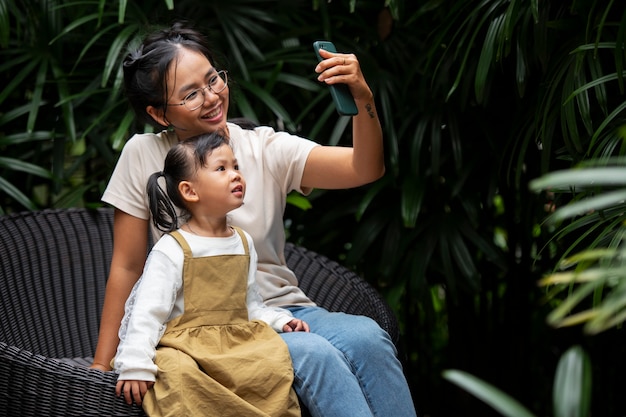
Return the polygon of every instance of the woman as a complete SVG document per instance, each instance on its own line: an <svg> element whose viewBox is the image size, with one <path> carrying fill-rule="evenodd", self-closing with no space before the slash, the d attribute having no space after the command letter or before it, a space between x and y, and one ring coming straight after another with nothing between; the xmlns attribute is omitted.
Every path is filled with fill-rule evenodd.
<svg viewBox="0 0 626 417"><path fill-rule="evenodd" d="M266 127L247 130L227 121L229 94L227 72L217 67L203 35L176 22L171 28L153 33L123 62L126 94L138 117L166 131L134 135L126 144L102 200L115 207L113 257L106 291L98 344L92 367L107 371L117 345L119 324L122 318L124 302L141 273L147 250L150 216L145 188L149 175L161 169L168 150L179 141L207 132L222 130L227 134L250 187L247 204L231 212L232 224L246 230L253 238L259 256L257 278L261 294L267 305L288 308L296 318L307 321L311 333L297 332L281 334L289 348L295 372L294 387L301 400L313 416L414 416L415 412L406 380L390 336L370 318L330 312L316 306L297 286L297 280L285 264L283 216L287 194L294 189L306 195L314 188L343 189L370 183L384 174L382 133L372 93L361 72L357 58L353 55L320 51L323 60L315 67L319 81L329 84L346 83L360 111L353 119L353 147L329 147ZM160 232L152 227L152 238L158 238Z"/></svg>

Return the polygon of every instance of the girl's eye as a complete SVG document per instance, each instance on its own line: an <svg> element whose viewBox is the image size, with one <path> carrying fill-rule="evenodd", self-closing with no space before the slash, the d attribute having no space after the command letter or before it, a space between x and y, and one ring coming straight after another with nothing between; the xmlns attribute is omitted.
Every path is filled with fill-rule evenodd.
<svg viewBox="0 0 626 417"><path fill-rule="evenodd" d="M219 76L215 75L211 77L209 81L209 85L213 86L214 85L217 83Z"/></svg>
<svg viewBox="0 0 626 417"><path fill-rule="evenodd" d="M239 166L237 163L235 166L234 164L234 169L238 171L239 170Z"/></svg>
<svg viewBox="0 0 626 417"><path fill-rule="evenodd" d="M223 166L221 166L217 168L217 171L224 171L225 169L225 167Z"/></svg>

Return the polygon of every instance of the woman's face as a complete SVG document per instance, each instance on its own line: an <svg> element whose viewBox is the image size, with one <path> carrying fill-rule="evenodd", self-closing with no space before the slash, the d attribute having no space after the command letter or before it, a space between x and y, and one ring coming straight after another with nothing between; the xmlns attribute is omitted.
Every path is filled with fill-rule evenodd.
<svg viewBox="0 0 626 417"><path fill-rule="evenodd" d="M199 134L221 130L228 132L226 124L229 101L229 89L227 85L220 93L215 93L206 87L217 75L217 71L205 56L199 53L182 47L178 55L178 59L171 64L167 76L168 90L167 94L168 100L167 110L164 114L163 109L157 109L151 106L146 109L153 118L165 126L172 126L177 134L180 141ZM203 88L204 102L198 109L190 110L184 105L180 105L187 96L194 91Z"/></svg>

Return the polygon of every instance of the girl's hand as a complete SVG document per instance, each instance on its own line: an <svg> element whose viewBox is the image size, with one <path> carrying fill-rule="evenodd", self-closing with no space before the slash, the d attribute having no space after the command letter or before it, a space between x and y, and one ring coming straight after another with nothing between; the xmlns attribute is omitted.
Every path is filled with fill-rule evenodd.
<svg viewBox="0 0 626 417"><path fill-rule="evenodd" d="M283 332L295 332L299 331L308 332L310 331L309 327L307 323L299 319L294 318L289 322L283 326Z"/></svg>
<svg viewBox="0 0 626 417"><path fill-rule="evenodd" d="M357 101L363 101L372 100L373 94L367 84L361 71L359 62L356 56L352 54L333 53L320 48L319 53L324 59L315 67L315 72L319 74L318 81L323 82L330 85L339 83L343 83L347 84L353 97Z"/></svg>
<svg viewBox="0 0 626 417"><path fill-rule="evenodd" d="M147 391L154 385L154 381L130 380L118 380L116 387L116 394L119 398L122 394L127 404L132 404L133 402L138 405L142 405L142 400Z"/></svg>

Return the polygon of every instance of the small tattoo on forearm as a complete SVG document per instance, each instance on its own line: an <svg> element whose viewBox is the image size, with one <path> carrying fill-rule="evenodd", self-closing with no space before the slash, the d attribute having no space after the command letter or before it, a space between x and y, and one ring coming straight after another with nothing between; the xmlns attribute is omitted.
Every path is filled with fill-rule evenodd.
<svg viewBox="0 0 626 417"><path fill-rule="evenodd" d="M369 103L365 105L365 109L366 109L368 114L372 119L376 117L375 116L371 103L370 105Z"/></svg>

